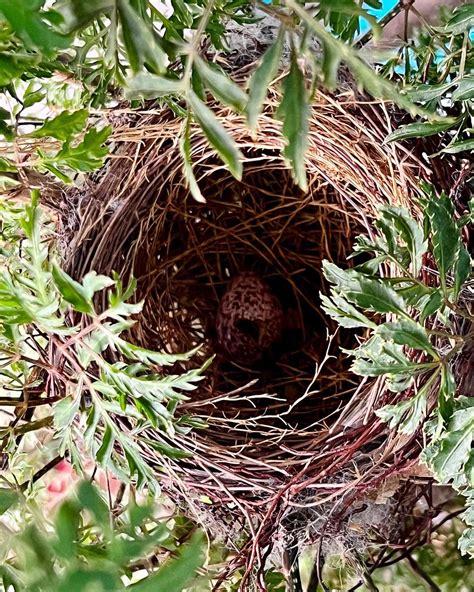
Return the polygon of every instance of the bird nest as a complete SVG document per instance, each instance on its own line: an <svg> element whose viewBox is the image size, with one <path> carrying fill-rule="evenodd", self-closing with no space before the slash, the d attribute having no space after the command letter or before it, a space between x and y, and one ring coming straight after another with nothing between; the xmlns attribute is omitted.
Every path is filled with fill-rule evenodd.
<svg viewBox="0 0 474 592"><path fill-rule="evenodd" d="M336 97L317 92L309 117L309 147L306 158L308 189L305 193L296 187L282 156L283 141L279 124L272 116L279 95L273 89L255 137L250 136L243 118L218 105L210 104L245 156L242 181L231 177L197 128L192 129L191 146L196 178L206 202L200 204L191 197L183 177L179 144L182 122L167 108L141 112L112 111L114 153L102 171L65 196L60 212L63 255L70 273L79 278L92 269L109 275L113 270L138 280L137 298L146 302L132 334L136 344L175 353L201 346L191 361L177 363L172 373L188 370L215 356L196 392L178 410L205 422L208 427L177 435L169 443L189 453L192 460L158 458L155 451L141 443L143 457L165 469L164 483L176 500L184 500L206 526L230 540L239 548L228 570L246 566L242 585L263 589L260 578L249 584L254 574L263 572L271 547L311 543L329 533L355 532L353 522L378 505L380 522L365 529L366 540L378 532L378 542L398 542L408 534L390 520L410 498L406 488L416 471L419 448L416 438L393 434L373 412L394 398L381 379L365 382L351 374L339 348L355 346L358 334L338 329L320 312L320 293L327 290L320 268L324 258L345 267L357 233L371 233L372 222L382 204L398 204L418 214L414 197L423 165L404 147L383 142L392 125L384 105L358 98L350 88ZM265 303L264 311L249 313L249 292ZM235 291L235 277L244 280ZM231 302L232 313L226 312L226 302Z"/></svg>

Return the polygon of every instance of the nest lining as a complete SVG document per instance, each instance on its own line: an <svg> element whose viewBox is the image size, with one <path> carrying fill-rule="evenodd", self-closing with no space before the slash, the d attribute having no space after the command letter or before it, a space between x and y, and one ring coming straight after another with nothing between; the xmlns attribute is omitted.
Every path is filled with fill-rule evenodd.
<svg viewBox="0 0 474 592"><path fill-rule="evenodd" d="M321 260L326 258L345 267L356 233L371 232L371 222L381 204L392 203L417 211L412 196L417 192L417 176L427 171L413 155L398 145L383 145L383 139L390 130L390 118L382 104L356 100L352 90L336 99L318 92L311 112L307 165L309 189L305 195L294 185L281 155L283 145L278 124L271 116L278 95L273 90L266 113L261 118L257 138L250 138L243 119L222 107L212 106L245 155L243 181L232 179L196 128L192 134L192 153L196 177L207 202L199 205L188 193L182 175L178 140L182 124L166 109L139 114L131 112L109 114L115 121L115 153L98 178L89 178L81 189L65 194L66 205L61 208L63 254L70 273L79 278L92 269L109 275L113 270L138 279L138 298L145 297L145 307L132 336L138 345L180 352L204 344L190 364L195 367L212 354L217 355L198 391L181 409L207 421L209 428L176 435L170 443L192 454L192 462L157 458L155 450L141 443L143 457L167 470L169 490L200 507L201 495L213 501L212 512L223 515L231 511L236 522L252 535L241 556L251 563L263 565L257 548L269 543L286 512L329 504L337 506L341 517L362 497L380 486L390 475L405 474L416 465L419 452L417 439L391 434L372 411L395 398L385 390L381 379L366 384L350 374L337 346L352 346L354 337L339 331L328 346L326 335L335 331L319 309L318 291L326 289L321 275ZM217 308L231 277L243 271L257 272L280 298L293 322L293 332L269 367L247 369L225 358L215 345L215 319ZM190 369L186 363L172 372Z"/></svg>

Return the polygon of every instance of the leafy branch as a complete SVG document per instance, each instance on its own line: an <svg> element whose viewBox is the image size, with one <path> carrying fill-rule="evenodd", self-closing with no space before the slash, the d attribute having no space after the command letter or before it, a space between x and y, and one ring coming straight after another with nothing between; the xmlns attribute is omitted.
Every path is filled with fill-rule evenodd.
<svg viewBox="0 0 474 592"><path fill-rule="evenodd" d="M474 432L473 406L469 398L457 395L453 364L461 350L472 348L474 341L472 300L469 296L472 284L472 260L461 238L462 224L472 220L472 211L460 222L455 222L452 204L446 195L436 196L430 187L425 186L422 200L425 216L423 228L404 207L384 206L375 225L375 237L358 236L353 257L363 256L365 260L351 269L344 270L329 262L324 262L324 275L331 285L330 295L321 295L323 310L342 327L365 329L366 337L356 349L344 352L354 358L352 369L358 375L370 377L384 376L386 386L395 393L395 403L384 406L376 411L378 416L402 433L413 434L423 423L430 442L422 456L439 482L450 483L471 500L474 487L472 468L472 443ZM465 552L474 553L471 531L467 531L460 544ZM457 332L459 318L467 320L468 332ZM472 510L467 509L467 523L472 525Z"/></svg>
<svg viewBox="0 0 474 592"><path fill-rule="evenodd" d="M24 212L3 207L9 235L16 224L21 248L14 244L0 255L0 350L2 354L2 367L0 371L7 400L18 408L52 404L55 428L61 454L69 453L77 465L81 466L79 446L83 446L98 462L126 480L135 476L139 487L147 484L157 488L156 472L142 459L135 441L151 426L155 431L156 447L171 455L181 454L167 443L176 431L188 429L185 418L176 418L174 413L179 403L187 398L186 393L194 389L205 367L180 374L164 373L163 368L188 359L194 352L175 355L151 351L132 344L124 336L134 323L132 317L141 311L142 304L126 302L132 297L135 286L133 281L125 288L117 275L111 278L90 272L79 283L56 265L50 247L51 229L43 222L36 192L30 205L26 206ZM108 308L98 313L94 303L95 295L104 289L108 290ZM19 432L11 430L10 437Z"/></svg>

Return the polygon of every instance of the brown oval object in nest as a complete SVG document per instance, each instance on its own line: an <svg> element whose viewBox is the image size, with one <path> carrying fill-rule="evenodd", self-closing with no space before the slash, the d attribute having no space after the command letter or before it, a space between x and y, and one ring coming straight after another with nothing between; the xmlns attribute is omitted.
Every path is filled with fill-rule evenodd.
<svg viewBox="0 0 474 592"><path fill-rule="evenodd" d="M261 361L279 341L281 337L283 324L283 310L280 302L266 282L255 273L251 272L243 272L234 278L219 304L216 321L216 328L218 344L225 352L231 360L245 364L252 365Z"/></svg>

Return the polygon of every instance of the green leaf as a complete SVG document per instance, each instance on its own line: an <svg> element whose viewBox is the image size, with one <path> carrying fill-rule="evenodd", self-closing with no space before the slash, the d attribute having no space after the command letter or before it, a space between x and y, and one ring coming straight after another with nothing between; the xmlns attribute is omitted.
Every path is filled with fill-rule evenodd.
<svg viewBox="0 0 474 592"><path fill-rule="evenodd" d="M56 545L56 552L62 557L71 559L75 556L76 550L76 545L78 541L78 532L81 519L80 510L76 503L70 500L66 500L60 505L55 520L56 531L58 539Z"/></svg>
<svg viewBox="0 0 474 592"><path fill-rule="evenodd" d="M118 592L125 589L120 579L115 573L111 573L109 569L93 569L77 568L65 573L55 592L90 592L94 591L101 592Z"/></svg>
<svg viewBox="0 0 474 592"><path fill-rule="evenodd" d="M465 282L470 278L472 269L472 260L470 255L468 251L464 245L461 245L455 266L454 291L454 298L457 298Z"/></svg>
<svg viewBox="0 0 474 592"><path fill-rule="evenodd" d="M474 27L474 3L470 2L462 6L458 6L454 11L452 17L444 27L436 28L442 33L450 33L454 36L469 30Z"/></svg>
<svg viewBox="0 0 474 592"><path fill-rule="evenodd" d="M8 172L13 173L17 172L17 169L15 165L11 160L0 157L0 172Z"/></svg>
<svg viewBox="0 0 474 592"><path fill-rule="evenodd" d="M438 358L437 354L432 345L425 329L420 325L414 321L406 320L395 322L388 322L383 324L377 329L377 333L385 340L390 340L399 345L403 345L416 350L421 350L431 354L433 357Z"/></svg>
<svg viewBox="0 0 474 592"><path fill-rule="evenodd" d="M456 89L452 92L452 100L457 101L465 101L474 98L474 76L466 76L457 83Z"/></svg>
<svg viewBox="0 0 474 592"><path fill-rule="evenodd" d="M121 23L124 42L132 71L136 73L145 65L152 69L154 72L160 74L165 72L169 62L168 57L163 48L163 42L159 35L155 35L153 30L140 16L128 0L116 0Z"/></svg>
<svg viewBox="0 0 474 592"><path fill-rule="evenodd" d="M72 278L56 264L53 264L52 271L52 276L55 284L64 299L72 305L75 310L88 314L94 313L94 309L91 300L83 286Z"/></svg>
<svg viewBox="0 0 474 592"><path fill-rule="evenodd" d="M28 47L36 48L50 56L57 49L64 49L69 46L70 40L66 37L57 33L47 24L47 20L44 18L48 13L42 10L43 2L36 0L22 0L19 2L8 0L0 0L0 12L9 23L15 33L25 44Z"/></svg>
<svg viewBox="0 0 474 592"><path fill-rule="evenodd" d="M12 489L8 489L3 486L0 490L0 515L4 514L7 510L11 508L20 498L20 496L18 492Z"/></svg>
<svg viewBox="0 0 474 592"><path fill-rule="evenodd" d="M96 489L89 481L82 481L78 487L77 496L82 507L92 513L95 519L96 523L106 530L110 528L111 523L110 522L109 508Z"/></svg>
<svg viewBox="0 0 474 592"><path fill-rule="evenodd" d="M282 26L279 31L278 36L273 45L265 51L259 64L250 78L249 87L249 93L246 111L249 128L254 132L257 126L258 117L262 109L262 106L268 91L270 84L277 74L285 36L285 31Z"/></svg>
<svg viewBox="0 0 474 592"><path fill-rule="evenodd" d="M453 127L457 121L455 118L446 118L442 121L424 122L417 122L401 126L394 131L385 138L385 143L419 137L425 137L441 133Z"/></svg>
<svg viewBox="0 0 474 592"><path fill-rule="evenodd" d="M236 111L240 113L244 111L247 103L247 95L242 89L225 74L215 69L210 67L208 63L196 56L194 63L198 71L201 78L214 96L223 103L231 107Z"/></svg>
<svg viewBox="0 0 474 592"><path fill-rule="evenodd" d="M350 301L364 309L380 313L398 313L405 317L406 313L404 300L393 289L386 285L380 280L362 277L361 275L352 287L345 292L345 297Z"/></svg>
<svg viewBox="0 0 474 592"><path fill-rule="evenodd" d="M371 321L362 313L346 301L344 297L332 291L330 298L322 294L320 295L321 303L321 307L324 311L327 314L341 326L347 328L367 327L372 328L376 328L377 325Z"/></svg>
<svg viewBox="0 0 474 592"><path fill-rule="evenodd" d="M243 164L242 166L243 155L236 146L233 140L211 110L201 101L193 91L188 92L188 101L196 119L203 131L210 144L217 152L221 158L228 166L230 171L236 179L241 180L243 171Z"/></svg>
<svg viewBox="0 0 474 592"><path fill-rule="evenodd" d="M474 150L474 139L465 139L467 140L462 140L451 143L445 148L440 152L451 154L455 154L464 151L469 151Z"/></svg>
<svg viewBox="0 0 474 592"><path fill-rule="evenodd" d="M282 153L291 166L295 181L303 191L307 191L307 182L305 164L305 157L308 140L308 130L309 110L308 95L303 74L299 67L296 54L293 53L289 72L283 82L283 97L275 116L283 121L282 133L287 143Z"/></svg>
<svg viewBox="0 0 474 592"><path fill-rule="evenodd" d="M428 299L425 304L421 311L420 318L420 322L423 323L430 316L436 313L441 307L443 300L442 294L440 290L436 290Z"/></svg>
<svg viewBox="0 0 474 592"><path fill-rule="evenodd" d="M461 243L459 231L455 222L452 216L452 204L446 195L442 195L438 200L434 196L429 200L425 210L428 218L431 229L431 239L433 247L433 253L438 269L440 276L440 280L443 291L446 292L446 282L448 273L452 268L458 255Z"/></svg>
<svg viewBox="0 0 474 592"><path fill-rule="evenodd" d="M464 465L468 459L471 450L474 431L474 419L471 415L460 429L452 431L449 429L445 431L443 436L439 442L435 444L436 448L430 463L437 479L442 482L446 483L456 478L461 474Z"/></svg>
<svg viewBox="0 0 474 592"><path fill-rule="evenodd" d="M422 388L417 394L404 401L395 405L387 405L375 411L376 415L389 424L389 428L393 429L398 426L398 432L405 434L413 434L426 416L428 389Z"/></svg>
<svg viewBox="0 0 474 592"><path fill-rule="evenodd" d="M166 592L181 592L195 575L197 569L202 566L204 559L202 536L200 533L195 533L189 542L179 547L179 556L175 559L169 560L161 566L158 572L134 585L130 586L131 592L156 592L160 590L166 590Z"/></svg>
<svg viewBox="0 0 474 592"><path fill-rule="evenodd" d="M466 528L462 533L458 540L458 548L462 555L469 555L474 559L474 528Z"/></svg>
<svg viewBox="0 0 474 592"><path fill-rule="evenodd" d="M327 43L323 39L322 44L323 54L321 67L322 69L324 83L329 90L334 90L337 85L337 77L338 71L342 58L341 51L331 43Z"/></svg>
<svg viewBox="0 0 474 592"><path fill-rule="evenodd" d="M454 82L447 82L449 83L435 84L420 84L407 90L406 93L412 101L419 102L428 102L441 97L456 83Z"/></svg>
<svg viewBox="0 0 474 592"><path fill-rule="evenodd" d="M419 275L422 265L422 258L427 249L427 241L424 240L424 233L422 227L415 221L406 208L399 208L391 206L386 206L382 208L382 217L391 221L406 245L410 256L411 266L410 270L415 278ZM393 254L396 254L393 249Z"/></svg>
<svg viewBox="0 0 474 592"><path fill-rule="evenodd" d="M180 149L183 160L183 167L185 180L194 199L200 203L206 203L206 199L202 194L194 174L191 153L190 128L190 121L188 117L180 143Z"/></svg>
<svg viewBox="0 0 474 592"><path fill-rule="evenodd" d="M107 426L102 438L102 442L100 447L96 453L96 459L99 464L106 466L108 463L112 454L115 442L115 438L111 428ZM98 384L94 384L95 388L97 388Z"/></svg>
<svg viewBox="0 0 474 592"><path fill-rule="evenodd" d="M83 130L87 122L89 115L87 108L72 112L68 111L64 111L52 119L47 119L43 125L30 134L31 137L46 137L50 136L62 141L70 141L72 137Z"/></svg>
<svg viewBox="0 0 474 592"><path fill-rule="evenodd" d="M440 414L444 421L448 422L451 418L453 411L453 403L456 392L456 382L452 372L446 363L441 366L441 380L438 397L438 405Z"/></svg>
<svg viewBox="0 0 474 592"><path fill-rule="evenodd" d="M156 98L165 96L181 94L184 90L184 84L182 79L177 79L167 78L149 73L139 73L132 78L128 84L127 97L131 98L142 97L146 99Z"/></svg>
<svg viewBox="0 0 474 592"><path fill-rule="evenodd" d="M62 149L47 162L42 164L46 167L50 163L57 166L66 166L76 171L89 172L101 167L108 152L107 147L103 146L110 134L112 130L110 125L99 130L92 128L86 133L83 140L80 144L73 146L68 142L63 145Z"/></svg>
<svg viewBox="0 0 474 592"><path fill-rule="evenodd" d="M88 298L92 300L92 299L96 292L100 291L115 284L115 281L111 278L107 276L97 274L94 270L86 274L82 280L82 284L84 291Z"/></svg>

